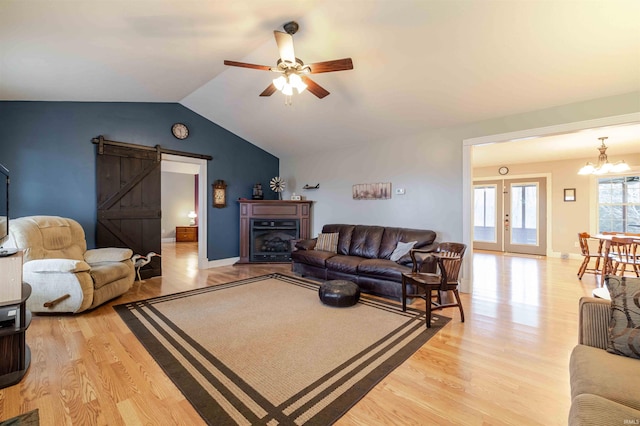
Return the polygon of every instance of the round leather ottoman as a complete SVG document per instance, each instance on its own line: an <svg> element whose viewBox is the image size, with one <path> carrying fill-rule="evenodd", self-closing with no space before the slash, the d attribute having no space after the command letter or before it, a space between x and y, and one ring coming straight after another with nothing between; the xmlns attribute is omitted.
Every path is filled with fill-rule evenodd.
<svg viewBox="0 0 640 426"><path fill-rule="evenodd" d="M336 307L347 307L355 305L359 301L360 295L360 289L355 283L345 280L333 280L322 283L318 292L320 300L326 305Z"/></svg>

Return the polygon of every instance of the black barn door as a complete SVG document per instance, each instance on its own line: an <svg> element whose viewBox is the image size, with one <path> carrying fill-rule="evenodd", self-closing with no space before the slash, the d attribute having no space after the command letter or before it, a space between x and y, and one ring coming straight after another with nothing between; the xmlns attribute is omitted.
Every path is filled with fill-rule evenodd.
<svg viewBox="0 0 640 426"><path fill-rule="evenodd" d="M134 253L144 255L150 252L161 254L161 155L159 150L139 149L132 147L114 146L100 143L98 148L97 167L98 220L96 238L97 247L127 247L132 249ZM143 279L161 275L161 259L154 256L149 264L143 267L140 272Z"/></svg>

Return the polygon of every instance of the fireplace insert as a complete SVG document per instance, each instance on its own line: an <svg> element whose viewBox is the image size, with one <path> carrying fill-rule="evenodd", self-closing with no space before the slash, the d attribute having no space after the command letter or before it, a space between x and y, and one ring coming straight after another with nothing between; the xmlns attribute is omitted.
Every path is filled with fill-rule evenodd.
<svg viewBox="0 0 640 426"><path fill-rule="evenodd" d="M278 220L268 219L260 219L256 218L250 220L250 262L287 262L291 261L291 240L299 238L299 219L282 219Z"/></svg>

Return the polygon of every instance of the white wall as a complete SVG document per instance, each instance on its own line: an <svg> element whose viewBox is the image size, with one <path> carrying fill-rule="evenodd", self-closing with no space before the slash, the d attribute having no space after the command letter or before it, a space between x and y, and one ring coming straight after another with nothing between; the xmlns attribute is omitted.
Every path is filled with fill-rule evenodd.
<svg viewBox="0 0 640 426"><path fill-rule="evenodd" d="M161 222L163 239L171 238L175 239L175 226L189 226L189 219L187 215L190 211L195 210L195 182L194 175L181 173L167 172L161 172L161 200L162 218Z"/></svg>
<svg viewBox="0 0 640 426"><path fill-rule="evenodd" d="M374 141L366 147L350 147L347 140L343 149L323 152L319 141L318 150L302 156L280 158L280 174L288 182L283 197L287 200L293 191L315 201L313 209L313 235L317 234L325 223L352 223L432 229L438 233L438 240L463 241L462 228L462 141L466 139L604 117L640 112L640 91L628 94L588 101L464 125L432 130L401 140ZM391 200L371 201L357 201L351 199L351 188L354 183L392 182L392 188L406 188L406 196L393 195ZM301 190L305 184L313 185L320 183L320 190Z"/></svg>
<svg viewBox="0 0 640 426"><path fill-rule="evenodd" d="M443 239L459 239L460 235L456 225L461 216L460 196L448 203L441 203L441 200L451 198L451 194L460 193L461 177L458 169L449 166L461 158L461 145L448 143L432 136L431 141L422 139L418 145L411 140L396 141L392 144L384 142L370 145L365 148L345 148L338 153L331 151L300 158L281 160L281 173L288 183L286 196L294 192L315 201L313 208L313 235L319 233L323 225L329 223L351 223L406 227L437 230ZM388 200L352 200L352 184L391 182L393 196ZM314 185L320 182L320 190L302 190L305 184ZM395 195L395 188L405 188L405 195ZM423 181L428 174L429 182Z"/></svg>

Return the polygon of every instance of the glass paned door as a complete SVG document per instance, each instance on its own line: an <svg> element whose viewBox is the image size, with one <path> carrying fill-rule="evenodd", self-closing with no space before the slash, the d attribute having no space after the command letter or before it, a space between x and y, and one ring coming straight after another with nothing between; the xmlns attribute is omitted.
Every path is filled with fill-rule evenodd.
<svg viewBox="0 0 640 426"><path fill-rule="evenodd" d="M505 180L505 205L509 207L509 211L505 215L505 227L504 250L517 253L546 255L546 179L542 178L536 179L529 179Z"/></svg>
<svg viewBox="0 0 640 426"><path fill-rule="evenodd" d="M474 249L511 252L516 253L546 255L546 178L533 178L531 179L516 179L474 182L473 193L474 200L473 223L474 236L473 245Z"/></svg>
<svg viewBox="0 0 640 426"><path fill-rule="evenodd" d="M495 181L484 181L474 183L473 193L474 197L473 223L474 237L473 248L478 249L500 251L502 250L502 227L500 223L502 216L502 180Z"/></svg>

